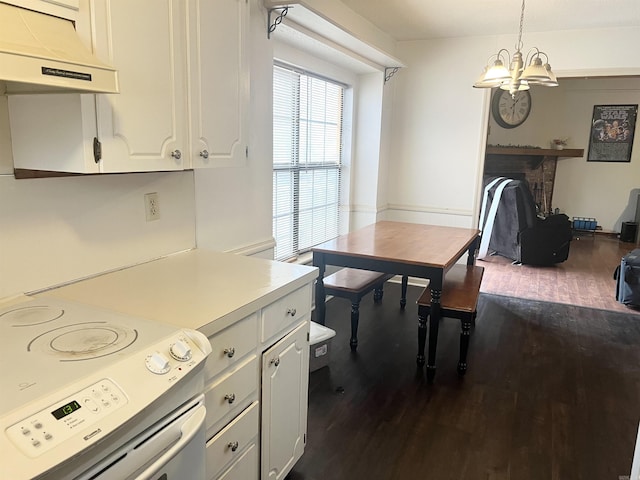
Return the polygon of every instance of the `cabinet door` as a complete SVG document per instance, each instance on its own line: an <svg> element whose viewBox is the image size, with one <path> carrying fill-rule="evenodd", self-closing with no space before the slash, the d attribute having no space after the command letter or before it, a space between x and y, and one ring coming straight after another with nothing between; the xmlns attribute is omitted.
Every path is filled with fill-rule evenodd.
<svg viewBox="0 0 640 480"><path fill-rule="evenodd" d="M241 166L246 163L249 80L247 41L249 12L247 0L193 0L188 3L189 75L191 115L191 163L193 167L214 167Z"/></svg>
<svg viewBox="0 0 640 480"><path fill-rule="evenodd" d="M182 169L188 152L187 135L185 36L185 4L179 0L92 0L91 5L95 26L95 52L102 60L115 66L118 70L119 94L97 96L98 133L102 144L103 172L177 170Z"/></svg>
<svg viewBox="0 0 640 480"><path fill-rule="evenodd" d="M308 338L309 324L308 319L262 354L262 435L261 439L262 457L262 479L283 479L302 455L305 447L307 422L309 342Z"/></svg>

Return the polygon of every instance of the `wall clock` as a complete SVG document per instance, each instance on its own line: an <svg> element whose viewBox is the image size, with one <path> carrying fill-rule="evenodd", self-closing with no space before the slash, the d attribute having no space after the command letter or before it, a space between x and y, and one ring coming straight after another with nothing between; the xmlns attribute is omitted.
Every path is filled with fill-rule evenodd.
<svg viewBox="0 0 640 480"><path fill-rule="evenodd" d="M496 122L503 128L515 128L522 124L527 118L531 109L531 97L529 91L522 91L516 92L515 97L512 97L509 91L498 89L494 95L492 101L492 114Z"/></svg>

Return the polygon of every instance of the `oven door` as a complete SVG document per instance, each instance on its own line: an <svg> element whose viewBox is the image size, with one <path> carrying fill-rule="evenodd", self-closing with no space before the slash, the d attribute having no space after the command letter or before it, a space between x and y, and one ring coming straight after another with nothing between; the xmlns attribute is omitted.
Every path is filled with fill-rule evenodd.
<svg viewBox="0 0 640 480"><path fill-rule="evenodd" d="M205 478L205 429L204 425L206 410L203 404L203 396L201 395L189 402L118 449L76 478L78 480L176 480L190 478L196 479Z"/></svg>

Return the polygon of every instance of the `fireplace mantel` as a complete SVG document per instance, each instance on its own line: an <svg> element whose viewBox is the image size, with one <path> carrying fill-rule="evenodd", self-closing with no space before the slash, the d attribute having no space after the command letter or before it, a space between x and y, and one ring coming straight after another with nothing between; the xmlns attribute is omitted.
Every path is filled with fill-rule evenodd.
<svg viewBox="0 0 640 480"><path fill-rule="evenodd" d="M528 160L532 163L531 168L536 168L536 164L540 164L547 157L559 158L580 157L584 156L584 149L562 149L564 150L535 148L516 147L486 146L486 159L497 158L502 158L506 156L513 157L524 157L523 160Z"/></svg>

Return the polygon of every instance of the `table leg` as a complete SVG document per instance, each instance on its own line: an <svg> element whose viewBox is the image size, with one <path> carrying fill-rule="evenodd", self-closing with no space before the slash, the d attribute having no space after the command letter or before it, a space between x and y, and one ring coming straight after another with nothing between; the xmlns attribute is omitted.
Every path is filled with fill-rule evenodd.
<svg viewBox="0 0 640 480"><path fill-rule="evenodd" d="M326 307L326 294L323 279L326 267L323 259L314 253L314 265L319 268L319 274L316 281L315 292L315 320L318 324L325 325Z"/></svg>
<svg viewBox="0 0 640 480"><path fill-rule="evenodd" d="M426 373L428 383L432 383L436 372L436 367L435 363L436 359L437 339L438 336L439 324L441 317L441 306L440 302L441 294L441 290L437 290L433 287L431 290L431 304L429 326L429 343L427 369Z"/></svg>
<svg viewBox="0 0 640 480"><path fill-rule="evenodd" d="M475 264L475 256L480 238L480 236L478 236L472 243L469 247L468 251L467 264L471 266Z"/></svg>

